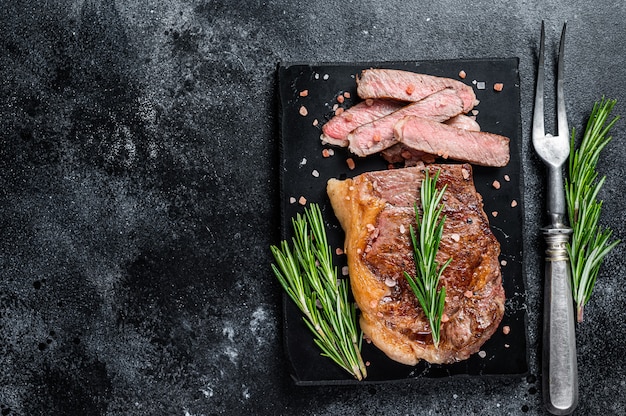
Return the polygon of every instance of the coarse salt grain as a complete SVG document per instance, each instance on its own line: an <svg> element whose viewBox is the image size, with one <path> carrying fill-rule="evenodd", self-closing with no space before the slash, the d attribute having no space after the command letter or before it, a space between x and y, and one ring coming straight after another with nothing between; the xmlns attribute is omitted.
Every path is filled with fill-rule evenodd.
<svg viewBox="0 0 626 416"><path fill-rule="evenodd" d="M502 91L503 89L504 84L502 83L496 83L493 85L493 89L498 92Z"/></svg>
<svg viewBox="0 0 626 416"><path fill-rule="evenodd" d="M346 161L348 168L351 170L355 169L355 163L353 159L351 158L347 158Z"/></svg>
<svg viewBox="0 0 626 416"><path fill-rule="evenodd" d="M350 92L344 92L343 95L345 98L349 99L351 96Z"/></svg>
<svg viewBox="0 0 626 416"><path fill-rule="evenodd" d="M342 274L343 276L347 276L349 274L349 270L348 266L343 266L342 269Z"/></svg>
<svg viewBox="0 0 626 416"><path fill-rule="evenodd" d="M333 111L336 111L339 107L339 105L338 104L334 104L332 108Z"/></svg>
<svg viewBox="0 0 626 416"><path fill-rule="evenodd" d="M441 317L441 322L445 323L446 321L447 323L450 319L448 315L444 313L443 313Z"/></svg>
<svg viewBox="0 0 626 416"><path fill-rule="evenodd" d="M325 74L323 77L324 80L328 80L329 78L329 74Z"/></svg>
<svg viewBox="0 0 626 416"><path fill-rule="evenodd" d="M451 239L455 241L455 242L459 242L460 240L460 235L458 233L454 233L450 235Z"/></svg>
<svg viewBox="0 0 626 416"><path fill-rule="evenodd" d="M483 81L478 81L476 84L476 88L480 90L484 90L486 87L486 83Z"/></svg>
<svg viewBox="0 0 626 416"><path fill-rule="evenodd" d="M467 75L465 71L463 70L461 70L458 75L461 79L465 79Z"/></svg>
<svg viewBox="0 0 626 416"><path fill-rule="evenodd" d="M304 206L305 204L306 206L307 199L303 196L301 196L298 201L299 204Z"/></svg>
<svg viewBox="0 0 626 416"><path fill-rule="evenodd" d="M468 169L464 168L462 168L462 174L463 178L467 180L470 176L470 171Z"/></svg>
<svg viewBox="0 0 626 416"><path fill-rule="evenodd" d="M507 260L503 260L505 259L501 260L500 264L503 266L506 266L508 264Z"/></svg>
<svg viewBox="0 0 626 416"><path fill-rule="evenodd" d="M339 115L343 113L345 111L344 108L339 107L339 108L336 109L335 114L335 115Z"/></svg>
<svg viewBox="0 0 626 416"><path fill-rule="evenodd" d="M498 189L500 189L501 185L499 181L498 180L494 180L492 184L493 188Z"/></svg>
<svg viewBox="0 0 626 416"><path fill-rule="evenodd" d="M338 255L342 255L344 252L342 248L336 248L335 253Z"/></svg>
<svg viewBox="0 0 626 416"><path fill-rule="evenodd" d="M516 207L518 204L516 200L513 200L511 203L511 207Z"/></svg>
<svg viewBox="0 0 626 416"><path fill-rule="evenodd" d="M344 101L344 97L343 95L339 95L337 98L337 100L339 103L343 103Z"/></svg>
<svg viewBox="0 0 626 416"><path fill-rule="evenodd" d="M492 213L491 213L494 218L498 216L498 211L492 211Z"/></svg>
<svg viewBox="0 0 626 416"><path fill-rule="evenodd" d="M318 177L320 176L319 172L317 170L313 170L312 172L312 176L317 178Z"/></svg>
<svg viewBox="0 0 626 416"><path fill-rule="evenodd" d="M503 326L502 330L503 334L508 335L510 332L510 326L506 325L508 326Z"/></svg>
<svg viewBox="0 0 626 416"><path fill-rule="evenodd" d="M304 97L308 96L308 90L303 90L301 91L300 91L299 95L300 97Z"/></svg>
<svg viewBox="0 0 626 416"><path fill-rule="evenodd" d="M312 124L313 126L317 126L319 123L318 119L314 119Z"/></svg>
<svg viewBox="0 0 626 416"><path fill-rule="evenodd" d="M328 158L330 155L329 149L323 149L322 151L322 155L324 158Z"/></svg>
<svg viewBox="0 0 626 416"><path fill-rule="evenodd" d="M401 234L404 234L406 230L404 225L402 223L399 228Z"/></svg>
<svg viewBox="0 0 626 416"><path fill-rule="evenodd" d="M330 156L333 156L334 155L334 151L331 147L331 149L328 149L328 152Z"/></svg>
<svg viewBox="0 0 626 416"><path fill-rule="evenodd" d="M509 348L510 346L510 345L505 343L504 346L505 348Z"/></svg>
<svg viewBox="0 0 626 416"><path fill-rule="evenodd" d="M289 198L289 200L290 204L294 204L296 202L296 198L292 196L292 197Z"/></svg>
<svg viewBox="0 0 626 416"><path fill-rule="evenodd" d="M508 182L510 181L510 176L507 174L504 175L504 180Z"/></svg>
<svg viewBox="0 0 626 416"><path fill-rule="evenodd" d="M486 353L484 350L480 350L482 351L479 351L478 355L480 356L478 357L485 358L487 354Z"/></svg>
<svg viewBox="0 0 626 416"><path fill-rule="evenodd" d="M308 111L306 107L305 106L301 106L299 110L299 114L302 116L306 116L308 113Z"/></svg>
<svg viewBox="0 0 626 416"><path fill-rule="evenodd" d="M388 287L392 287L396 286L397 281L389 277L385 279L385 285Z"/></svg>
<svg viewBox="0 0 626 416"><path fill-rule="evenodd" d="M471 112L473 116L477 116L479 114L479 110L475 109L474 108Z"/></svg>

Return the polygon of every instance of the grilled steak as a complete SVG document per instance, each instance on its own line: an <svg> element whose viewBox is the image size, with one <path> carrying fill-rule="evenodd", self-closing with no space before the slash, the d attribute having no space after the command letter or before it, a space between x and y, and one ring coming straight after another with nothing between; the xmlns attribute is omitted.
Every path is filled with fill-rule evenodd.
<svg viewBox="0 0 626 416"><path fill-rule="evenodd" d="M463 110L463 102L455 91L448 88L433 94L421 100L406 106L388 115L356 128L348 136L350 151L359 156L365 156L377 153L397 143L394 135L393 126L403 117L412 115L427 118L438 122L442 122L461 114Z"/></svg>
<svg viewBox="0 0 626 416"><path fill-rule="evenodd" d="M414 264L409 234L409 224L415 225L414 203L419 204L419 189L425 170L424 166L365 173L348 180L329 179L327 189L334 211L346 233L345 244L352 290L361 312L360 323L365 336L392 359L411 366L423 359L432 363L450 363L469 358L495 332L503 316L505 298L498 259L500 247L490 229L488 220L482 208L482 198L474 188L470 164L431 165L427 167L433 176L437 169L441 170L438 187L447 184L444 213L447 217L437 258L440 264L452 257L452 261L443 274L441 281L447 292L439 348L434 347L428 322L402 272L414 273Z"/></svg>
<svg viewBox="0 0 626 416"><path fill-rule="evenodd" d="M509 161L509 139L496 134L459 129L442 123L436 123L424 118L410 116L402 119L394 126L394 134L399 141L410 148L446 158L473 163L477 165L498 167L505 166Z"/></svg>
<svg viewBox="0 0 626 416"><path fill-rule="evenodd" d="M349 108L340 114L336 115L323 125L321 138L322 142L345 147L349 144L347 137L349 133L357 127L364 124L369 123L379 118L387 115L403 107L405 103L387 100L366 100Z"/></svg>
<svg viewBox="0 0 626 416"><path fill-rule="evenodd" d="M454 89L463 101L463 112L467 114L478 102L472 87L453 79L422 74L407 71L386 69L368 69L362 71L357 80L357 93L362 99L373 98L394 99L404 101L418 101L438 91L448 88Z"/></svg>

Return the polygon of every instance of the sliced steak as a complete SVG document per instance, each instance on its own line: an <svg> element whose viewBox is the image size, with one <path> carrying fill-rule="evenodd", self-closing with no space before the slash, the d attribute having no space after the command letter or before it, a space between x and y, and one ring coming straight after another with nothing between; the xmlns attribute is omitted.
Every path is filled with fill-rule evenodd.
<svg viewBox="0 0 626 416"><path fill-rule="evenodd" d="M473 163L477 165L499 167L505 166L509 161L510 156L509 149L509 138L491 133L465 130L452 127L442 123L433 122L425 118L410 116L402 119L394 126L394 133L397 139L406 146L412 149L421 151L445 158Z"/></svg>
<svg viewBox="0 0 626 416"><path fill-rule="evenodd" d="M357 94L362 98L394 99L404 101L418 101L438 91L448 88L454 89L463 101L463 112L467 114L478 102L472 87L453 79L422 74L407 71L387 69L368 69L362 71L360 75L356 80L357 84Z"/></svg>
<svg viewBox="0 0 626 416"><path fill-rule="evenodd" d="M403 117L412 115L427 118L435 121L442 122L461 114L463 110L463 103L461 99L452 89L446 88L414 103L408 105L388 115L356 128L348 135L349 147L350 151L359 156L365 156L377 153L397 143L394 134L393 126Z"/></svg>
<svg viewBox="0 0 626 416"><path fill-rule="evenodd" d="M349 143L347 137L350 132L359 126L368 123L385 116L403 107L406 103L388 100L369 99L361 102L347 109L340 114L333 117L326 123L322 127L322 133L321 137L322 142L344 147L348 146Z"/></svg>
<svg viewBox="0 0 626 416"><path fill-rule="evenodd" d="M475 191L470 164L442 165L433 164L427 167L432 176L440 169L439 188L446 184L444 213L446 217L440 248L436 258L440 265L452 256L452 262L444 271L440 283L446 287L446 299L439 348L434 347L428 322L403 274L404 270L414 275L415 269L409 233L409 225L415 226L414 203L420 205L419 192L425 170L424 166L365 173L343 181L332 179L328 181L327 190L335 213L345 232L345 251L347 255L352 291L361 312L360 324L365 336L392 359L412 366L422 359L432 363L450 363L466 359L472 354L477 352L496 330L503 316L505 298L499 262L500 246L490 229L487 217L482 208L482 197Z"/></svg>

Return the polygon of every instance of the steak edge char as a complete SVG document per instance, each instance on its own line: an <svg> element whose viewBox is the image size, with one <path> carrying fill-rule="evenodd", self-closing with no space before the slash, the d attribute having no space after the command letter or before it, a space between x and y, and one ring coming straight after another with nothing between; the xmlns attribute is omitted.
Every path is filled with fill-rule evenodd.
<svg viewBox="0 0 626 416"><path fill-rule="evenodd" d="M352 291L361 311L360 324L365 336L393 360L409 365L416 365L422 359L432 363L451 363L465 359L477 352L496 330L503 316L505 298L499 261L500 245L490 229L487 217L483 210L482 199L475 189L470 164L434 165L421 166L366 173L343 181L332 179L328 180L327 190L335 213L346 235L344 249L347 256ZM439 348L434 347L427 319L403 275L404 270L413 275L415 270L409 232L409 224L415 226L414 203L418 202L421 183L426 167L433 176L440 169L438 188L447 184L444 200L445 225L437 260L442 265L450 256L453 260L443 273L440 284L446 287L446 299Z"/></svg>

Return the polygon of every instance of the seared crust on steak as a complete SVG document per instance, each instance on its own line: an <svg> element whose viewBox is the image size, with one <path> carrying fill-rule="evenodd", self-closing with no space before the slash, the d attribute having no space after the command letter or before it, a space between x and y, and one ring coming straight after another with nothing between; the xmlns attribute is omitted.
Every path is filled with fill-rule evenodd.
<svg viewBox="0 0 626 416"><path fill-rule="evenodd" d="M423 359L431 363L450 363L466 359L478 351L483 344L496 330L503 316L505 298L499 262L500 246L490 229L487 217L483 210L481 197L474 188L470 164L434 165L422 166L366 173L343 181L332 179L328 181L327 189L334 211L346 234L344 250L347 255L352 292L361 311L360 324L365 336L392 359L411 366ZM441 170L437 187L447 184L448 188L444 196L444 213L447 217L437 260L441 264L451 256L453 260L445 270L441 281L447 292L439 348L434 347L427 319L403 275L404 270L413 274L415 269L409 234L409 224L415 225L413 204L419 201L419 191L426 168L434 175L437 169Z"/></svg>

